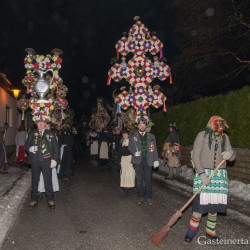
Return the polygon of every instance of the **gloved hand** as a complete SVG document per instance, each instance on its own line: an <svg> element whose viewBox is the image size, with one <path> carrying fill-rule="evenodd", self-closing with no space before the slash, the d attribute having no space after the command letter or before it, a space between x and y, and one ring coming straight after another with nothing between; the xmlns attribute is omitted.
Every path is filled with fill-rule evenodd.
<svg viewBox="0 0 250 250"><path fill-rule="evenodd" d="M155 161L153 164L154 169L159 167L159 161Z"/></svg>
<svg viewBox="0 0 250 250"><path fill-rule="evenodd" d="M141 152L140 151L136 151L134 155L136 157L137 157L141 156Z"/></svg>
<svg viewBox="0 0 250 250"><path fill-rule="evenodd" d="M55 168L57 165L57 161L56 161L52 159L51 162L50 166L51 168Z"/></svg>
<svg viewBox="0 0 250 250"><path fill-rule="evenodd" d="M203 184L205 184L206 187L210 182L210 178L209 180L205 173L202 173L200 176L202 180Z"/></svg>
<svg viewBox="0 0 250 250"><path fill-rule="evenodd" d="M32 146L29 148L29 152L35 154L36 154L37 149L38 151L38 146Z"/></svg>
<svg viewBox="0 0 250 250"><path fill-rule="evenodd" d="M234 153L232 150L230 150L222 152L222 156L224 160L229 160L232 156Z"/></svg>

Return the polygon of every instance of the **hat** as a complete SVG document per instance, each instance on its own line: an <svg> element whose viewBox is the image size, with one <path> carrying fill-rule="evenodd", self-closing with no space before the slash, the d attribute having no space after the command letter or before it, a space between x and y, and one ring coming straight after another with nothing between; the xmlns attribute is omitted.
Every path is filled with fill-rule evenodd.
<svg viewBox="0 0 250 250"><path fill-rule="evenodd" d="M175 123L170 123L168 127L171 128L172 128L176 130L177 128Z"/></svg>
<svg viewBox="0 0 250 250"><path fill-rule="evenodd" d="M210 130L209 129L214 131L215 129L215 122L218 121L222 122L224 127L226 128L230 128L229 127L226 121L221 117L217 115L215 115L210 118L206 128L206 129Z"/></svg>
<svg viewBox="0 0 250 250"><path fill-rule="evenodd" d="M146 119L142 117L143 118L139 118L138 121L138 125L143 124L147 125L148 122L147 119Z"/></svg>
<svg viewBox="0 0 250 250"><path fill-rule="evenodd" d="M18 129L19 132L24 131L25 131L25 127L24 124L21 124Z"/></svg>

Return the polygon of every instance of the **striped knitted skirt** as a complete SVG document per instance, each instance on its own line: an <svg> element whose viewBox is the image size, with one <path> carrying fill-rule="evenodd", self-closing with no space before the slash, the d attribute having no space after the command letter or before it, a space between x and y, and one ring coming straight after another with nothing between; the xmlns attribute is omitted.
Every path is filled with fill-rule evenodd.
<svg viewBox="0 0 250 250"><path fill-rule="evenodd" d="M227 170L225 169L219 169L215 174L210 181L210 184L204 187L196 197L193 202L193 210L194 212L203 213L226 213L227 209L228 187L228 179ZM196 192L203 183L198 173L196 173L194 179L193 192ZM210 176L213 171L212 169L205 169L205 175Z"/></svg>

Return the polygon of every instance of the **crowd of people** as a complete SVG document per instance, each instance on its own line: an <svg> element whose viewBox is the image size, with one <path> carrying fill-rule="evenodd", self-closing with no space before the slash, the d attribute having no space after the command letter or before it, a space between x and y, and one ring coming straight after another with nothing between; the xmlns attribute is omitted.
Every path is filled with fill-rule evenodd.
<svg viewBox="0 0 250 250"><path fill-rule="evenodd" d="M23 120L16 133L15 142L16 146L15 159L16 163L19 164L20 168L25 168L26 171L31 167L32 177L32 187L30 208L34 208L38 205L38 201L42 199L44 193L46 193L49 208L53 209L55 208L54 197L54 192L59 191L59 184L58 180L66 181L69 182L71 176L74 176L75 171L74 170L76 161L78 157L78 153L81 149L81 137L76 126L63 125L59 130L57 126L51 127L51 124L42 120L35 123L33 128L28 131L26 129ZM0 127L0 168L1 174L8 174L8 161L5 148L5 144L4 142L6 133L8 129L8 125L7 123L2 127Z"/></svg>
<svg viewBox="0 0 250 250"><path fill-rule="evenodd" d="M87 139L90 146L90 154L92 158L99 160L99 169L103 171L108 168L108 160L112 159L117 163L119 174L120 172L120 186L124 191L124 197L128 198L130 194L138 193L139 198L137 203L141 205L145 203L152 205L152 167L156 169L159 165L159 160L155 137L152 133L147 132L147 122L145 119L141 119L138 125L138 129L134 129L130 131L126 129L122 130L117 127L109 132L105 127L99 134L95 131L91 131Z"/></svg>
<svg viewBox="0 0 250 250"><path fill-rule="evenodd" d="M216 229L217 213L225 213L227 208L228 186L228 180L226 166L226 161L234 161L236 156L231 146L229 138L224 132L228 127L227 122L219 116L212 116L204 130L198 133L193 145L192 160L195 172L193 189L194 194L202 185L202 189L193 201L193 212L184 241L191 242L197 233L202 214L208 214L206 235L212 239L217 239ZM120 175L120 186L124 191L124 197L128 198L132 194L138 194L138 205L147 204L152 206L152 170L159 167L159 158L155 136L147 130L147 122L142 118L138 123L137 129L130 130L115 128L112 132L104 128L101 132L91 131L86 135L86 143L90 150L91 158L99 161L99 171L104 171L109 167L108 162L111 158L117 164ZM75 127L63 126L61 130L52 129L48 123L43 120L36 122L36 128L27 133L23 124L19 127L16 139L16 159L22 167L26 161L31 164L32 180L32 186L30 208L37 207L42 192L46 193L47 201L49 209L55 209L54 192L59 191L58 179L68 181L74 174L74 163L81 147L80 143L81 139ZM180 157L182 152L176 125L169 124L169 134L164 144L161 156L169 167L169 178L180 178ZM0 157L1 171L5 171L6 155L3 140L8 127L6 123L0 130ZM214 169L220 164L220 169L213 173Z"/></svg>
<svg viewBox="0 0 250 250"><path fill-rule="evenodd" d="M195 196L192 207L193 212L191 218L184 240L190 243L197 233L199 225L202 215L208 214L205 233L208 238L213 239L219 239L216 233L217 213L226 213L227 208L228 186L228 178L226 168L226 161L235 161L236 155L231 146L229 138L225 131L228 127L227 122L222 118L218 116L212 116L204 130L198 133L193 146L192 155L192 160L195 173L193 189L194 193L202 187L201 191ZM154 135L146 131L146 124L142 119L138 125L138 130L131 132L123 130L120 134L118 130L113 131L113 139L114 151L119 157L115 158L120 165L120 186L124 191L126 198L133 192L135 187L139 198L138 205L147 204L152 205L152 168L157 168L159 165L157 148ZM169 134L164 144L161 156L165 161L165 163L169 168L169 179L180 179L180 166L181 168L180 158L182 151L176 125L171 123L169 126ZM98 152L98 134L92 131L90 143L94 143L95 151L91 146L91 152L99 153L100 163L102 160L101 148ZM108 142L107 137L101 135L99 143ZM219 164L221 169L214 171ZM116 135L122 134L121 138Z"/></svg>

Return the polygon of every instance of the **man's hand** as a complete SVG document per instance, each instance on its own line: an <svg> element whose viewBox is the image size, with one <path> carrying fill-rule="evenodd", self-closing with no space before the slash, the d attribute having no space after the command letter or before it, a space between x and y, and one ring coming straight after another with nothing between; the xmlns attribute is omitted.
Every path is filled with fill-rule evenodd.
<svg viewBox="0 0 250 250"><path fill-rule="evenodd" d="M202 173L200 176L204 185L207 186L210 182L210 178L209 180L205 173Z"/></svg>
<svg viewBox="0 0 250 250"><path fill-rule="evenodd" d="M29 148L29 152L35 154L36 154L37 150L38 150L38 146L32 146Z"/></svg>
<svg viewBox="0 0 250 250"><path fill-rule="evenodd" d="M55 168L57 165L57 161L56 161L52 159L51 162L50 166L51 168Z"/></svg>
<svg viewBox="0 0 250 250"><path fill-rule="evenodd" d="M141 152L140 151L136 151L134 155L134 157L138 157L141 156Z"/></svg>
<svg viewBox="0 0 250 250"><path fill-rule="evenodd" d="M159 167L159 161L155 161L153 164L154 169Z"/></svg>

